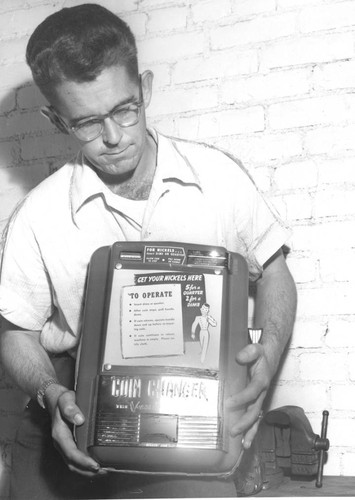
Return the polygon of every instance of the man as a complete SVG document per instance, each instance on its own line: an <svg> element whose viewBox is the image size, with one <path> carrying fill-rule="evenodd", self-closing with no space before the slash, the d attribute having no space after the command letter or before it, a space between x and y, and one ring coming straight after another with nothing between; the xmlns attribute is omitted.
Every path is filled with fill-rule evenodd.
<svg viewBox="0 0 355 500"><path fill-rule="evenodd" d="M97 5L85 4L57 12L39 25L30 38L27 48L27 61L31 68L34 80L49 103L42 112L62 131L75 137L80 147L80 154L33 190L16 210L4 235L0 293L0 310L2 317L1 353L3 365L16 382L31 399L24 416L13 451L12 498L79 498L185 496L236 496L233 481L135 477L105 473L93 459L77 450L70 426L83 424L84 416L75 403L72 368L79 340L85 281L91 255L98 247L112 244L118 240L172 240L225 246L246 256L252 281L256 281L257 291L255 321L264 328L263 345L250 345L237 354L236 362L249 366L250 382L244 390L229 400L230 411L245 406L245 415L231 431L233 435L244 434L244 448L249 448L257 429L258 419L266 393L292 329L296 299L295 287L280 249L288 235L286 229L263 199L242 167L228 156L213 148L165 137L147 127L145 113L151 99L153 74L148 70L139 76L134 37L126 25L109 11Z"/></svg>

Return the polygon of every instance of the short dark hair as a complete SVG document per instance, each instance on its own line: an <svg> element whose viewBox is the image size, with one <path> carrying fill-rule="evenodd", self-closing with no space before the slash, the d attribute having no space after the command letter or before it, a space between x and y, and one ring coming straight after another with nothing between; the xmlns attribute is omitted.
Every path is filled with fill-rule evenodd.
<svg viewBox="0 0 355 500"><path fill-rule="evenodd" d="M127 24L121 19L109 10L97 4L84 4L69 8L64 8L48 17L35 29L28 42L26 53L26 60L31 69L34 81L46 96L61 82L67 80L78 82L84 82L93 81L105 68L120 64L126 68L130 77L134 80L138 78L138 71L137 50L134 36Z"/></svg>

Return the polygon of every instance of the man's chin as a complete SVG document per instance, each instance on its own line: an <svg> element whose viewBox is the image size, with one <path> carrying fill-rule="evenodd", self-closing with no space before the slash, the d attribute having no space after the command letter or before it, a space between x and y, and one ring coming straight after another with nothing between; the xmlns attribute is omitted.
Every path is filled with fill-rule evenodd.
<svg viewBox="0 0 355 500"><path fill-rule="evenodd" d="M114 163L108 164L97 164L90 162L92 166L100 178L107 178L108 181L111 177L113 182L116 179L121 178L125 180L132 176L135 170L135 165L131 162L121 162Z"/></svg>

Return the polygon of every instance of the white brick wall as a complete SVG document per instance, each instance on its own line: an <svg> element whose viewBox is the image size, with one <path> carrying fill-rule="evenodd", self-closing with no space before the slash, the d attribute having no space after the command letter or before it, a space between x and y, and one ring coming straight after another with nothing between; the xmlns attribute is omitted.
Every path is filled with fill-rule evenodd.
<svg viewBox="0 0 355 500"><path fill-rule="evenodd" d="M330 475L353 475L355 468L354 408L355 374L354 294L355 262L355 139L355 0L119 0L95 0L122 15L137 35L141 69L151 68L155 74L155 92L149 111L149 121L164 132L209 142L227 149L241 159L254 176L262 191L266 192L293 228L288 260L299 290L299 303L294 334L284 363L277 378L271 406L294 404L304 407L316 432L320 431L321 411L326 408L330 411L329 435L332 445L324 473ZM32 84L29 71L24 62L24 52L29 33L48 14L62 7L80 4L80 0L1 0L0 6L0 231L17 201L32 187L58 167L74 152L75 146L68 138L57 133L39 113L39 107L44 101ZM6 480L9 465L8 452L12 434L6 429L0 433L4 459L0 472ZM0 420L7 410L3 400L8 396L8 383L2 374L0 382ZM8 414L15 415L18 407L13 403Z"/></svg>

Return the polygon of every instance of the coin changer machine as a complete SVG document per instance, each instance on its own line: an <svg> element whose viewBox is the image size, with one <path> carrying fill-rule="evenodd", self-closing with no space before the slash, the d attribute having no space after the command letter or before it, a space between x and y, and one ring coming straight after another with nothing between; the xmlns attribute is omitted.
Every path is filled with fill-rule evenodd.
<svg viewBox="0 0 355 500"><path fill-rule="evenodd" d="M230 411L226 407L226 398L245 388L247 377L246 367L236 364L235 356L248 342L248 269L244 258L221 247L165 242L117 242L111 246L103 247L95 252L90 262L76 380L77 402L86 417L85 423L74 430L78 448L96 459L104 469L134 473L214 476L229 476L238 465L242 454L241 436L231 437L230 430L243 413L243 409Z"/></svg>

